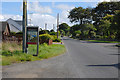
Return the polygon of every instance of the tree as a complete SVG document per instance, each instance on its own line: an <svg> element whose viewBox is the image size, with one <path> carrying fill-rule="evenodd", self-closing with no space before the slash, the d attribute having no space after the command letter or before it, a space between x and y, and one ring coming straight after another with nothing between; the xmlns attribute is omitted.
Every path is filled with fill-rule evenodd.
<svg viewBox="0 0 120 80"><path fill-rule="evenodd" d="M55 32L52 28L50 31L51 32Z"/></svg>
<svg viewBox="0 0 120 80"><path fill-rule="evenodd" d="M65 32L62 30L60 30L60 34L63 36L65 36Z"/></svg>
<svg viewBox="0 0 120 80"><path fill-rule="evenodd" d="M116 36L119 41L120 39L120 10L116 10L115 13L114 18L113 16L113 21L111 25L113 30L114 30L118 33L117 34Z"/></svg>
<svg viewBox="0 0 120 80"><path fill-rule="evenodd" d="M69 31L70 27L68 24L64 23L63 23L59 25L59 31L63 30L65 32L65 36Z"/></svg>
<svg viewBox="0 0 120 80"><path fill-rule="evenodd" d="M39 31L39 34L48 34L50 32L47 30L43 30Z"/></svg>
<svg viewBox="0 0 120 80"><path fill-rule="evenodd" d="M72 37L76 37L75 31L80 30L80 25L76 24L77 25L72 25L74 26L70 27L70 32L72 35Z"/></svg>
<svg viewBox="0 0 120 80"><path fill-rule="evenodd" d="M81 27L81 33L82 31L81 37L84 38L91 38L95 37L95 33L96 35L95 31L97 30L94 26L93 24L82 24ZM93 35L94 32L94 37Z"/></svg>
<svg viewBox="0 0 120 80"><path fill-rule="evenodd" d="M75 34L76 38L80 38L81 32L82 31L78 30L74 32L76 33Z"/></svg>
<svg viewBox="0 0 120 80"><path fill-rule="evenodd" d="M101 20L100 23L99 27L98 25L99 30L98 28L99 32L98 30L99 34L101 34L104 38L108 38L106 37L110 36L110 25L111 25L110 21L106 20Z"/></svg>
<svg viewBox="0 0 120 80"><path fill-rule="evenodd" d="M97 26L100 24L100 20L108 14L111 15L115 15L115 11L118 10L120 10L120 2L104 2L100 3L96 6L98 7L95 7L92 11L93 20L94 22L95 20L94 25Z"/></svg>
<svg viewBox="0 0 120 80"><path fill-rule="evenodd" d="M90 14L91 10L91 9L88 8L84 9L81 7L76 8L76 7L70 11L69 14L68 18L69 18L71 23L74 22L80 22L80 24L83 24L83 20L85 23L85 21L89 21L90 19L91 12Z"/></svg>

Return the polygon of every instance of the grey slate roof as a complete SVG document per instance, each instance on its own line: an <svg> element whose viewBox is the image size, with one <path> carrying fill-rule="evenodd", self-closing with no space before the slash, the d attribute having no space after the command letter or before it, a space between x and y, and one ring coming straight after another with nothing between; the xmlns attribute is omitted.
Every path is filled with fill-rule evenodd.
<svg viewBox="0 0 120 80"><path fill-rule="evenodd" d="M13 20L20 25L22 25L22 21L18 20Z"/></svg>
<svg viewBox="0 0 120 80"><path fill-rule="evenodd" d="M10 18L7 20L7 21L10 27L10 31L14 32L18 32L22 31L22 21L18 20L14 20Z"/></svg>

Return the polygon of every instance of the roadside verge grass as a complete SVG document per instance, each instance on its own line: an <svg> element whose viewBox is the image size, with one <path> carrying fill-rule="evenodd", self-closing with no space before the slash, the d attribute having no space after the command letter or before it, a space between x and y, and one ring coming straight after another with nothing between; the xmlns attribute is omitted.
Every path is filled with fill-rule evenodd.
<svg viewBox="0 0 120 80"><path fill-rule="evenodd" d="M59 44L55 44L49 45L45 44L39 45L39 55L37 56L33 56L31 55L36 54L36 45L29 45L28 49L28 53L26 54L27 53L22 53L22 45L18 45L15 43L3 43L2 46L3 46L2 48L2 52L0 52L1 56L0 54L0 57L2 57L2 61L0 62L3 66L5 65L9 65L13 63L19 63L29 61L34 61L38 60L47 59L52 57L57 56L61 54L65 53L66 50L64 45Z"/></svg>
<svg viewBox="0 0 120 80"><path fill-rule="evenodd" d="M92 42L105 43L120 43L119 41L111 41L99 40L83 40L86 41Z"/></svg>

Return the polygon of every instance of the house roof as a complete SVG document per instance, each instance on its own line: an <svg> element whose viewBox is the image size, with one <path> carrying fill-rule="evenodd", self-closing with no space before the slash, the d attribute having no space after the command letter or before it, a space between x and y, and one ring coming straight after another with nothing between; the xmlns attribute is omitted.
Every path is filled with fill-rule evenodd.
<svg viewBox="0 0 120 80"><path fill-rule="evenodd" d="M18 20L13 20L20 25L22 25L22 21Z"/></svg>
<svg viewBox="0 0 120 80"><path fill-rule="evenodd" d="M22 31L22 21L18 20L14 20L10 18L7 20L7 21L10 27L10 30L14 32L17 32Z"/></svg>

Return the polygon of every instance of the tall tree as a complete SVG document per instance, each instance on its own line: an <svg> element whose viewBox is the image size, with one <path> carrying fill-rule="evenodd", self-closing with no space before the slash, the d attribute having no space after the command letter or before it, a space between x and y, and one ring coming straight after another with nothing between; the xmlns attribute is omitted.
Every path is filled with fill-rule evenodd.
<svg viewBox="0 0 120 80"><path fill-rule="evenodd" d="M99 23L101 19L107 15L107 14L114 15L115 15L115 11L118 10L120 10L120 2L104 2L100 3L96 6L98 7L96 7L92 10L93 18L94 22L95 21L94 25L98 26L100 23Z"/></svg>
<svg viewBox="0 0 120 80"><path fill-rule="evenodd" d="M68 18L69 18L71 23L74 22L80 22L80 24L83 24L83 21L88 21L89 18L90 20L90 13L91 15L90 10L89 8L84 9L81 7L76 8L76 7L70 11L69 14Z"/></svg>
<svg viewBox="0 0 120 80"><path fill-rule="evenodd" d="M65 36L69 31L70 27L68 24L64 23L63 23L59 25L59 31L63 31L62 30L65 32Z"/></svg>

